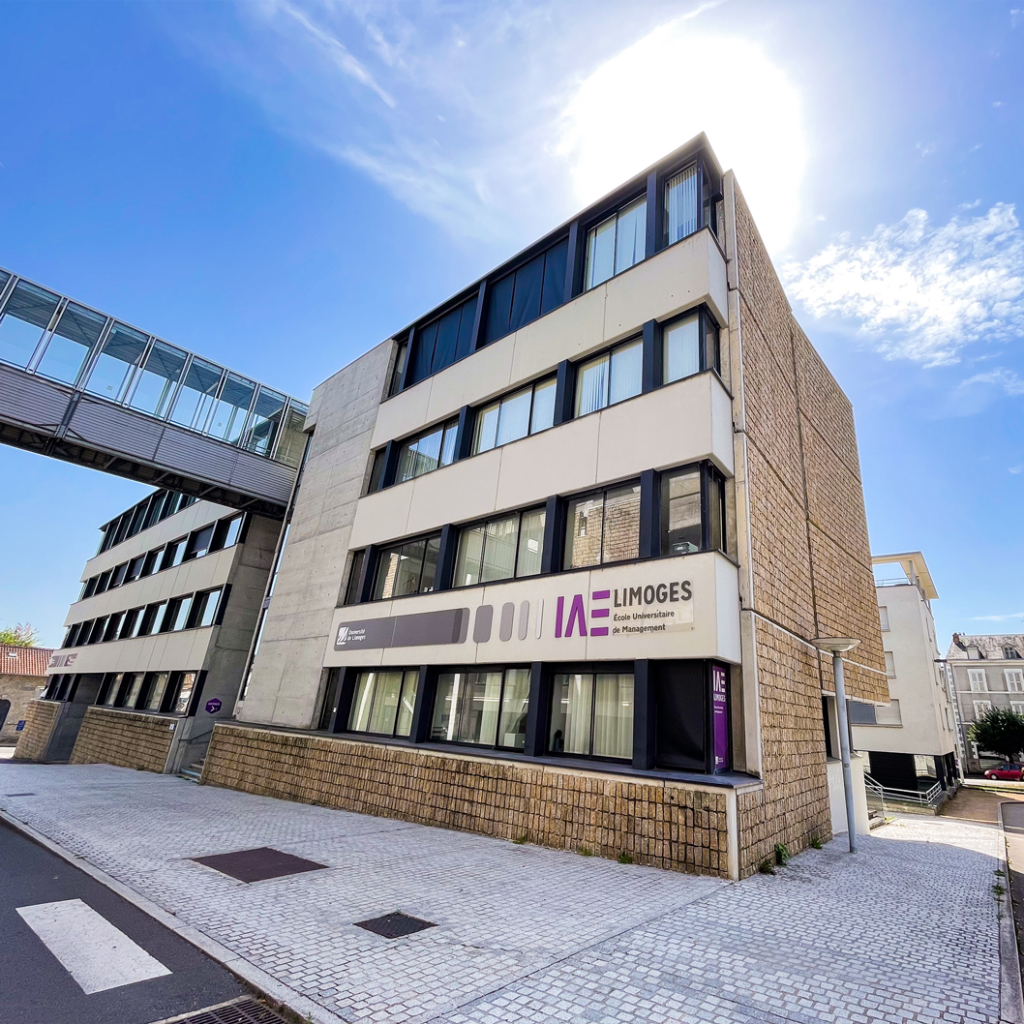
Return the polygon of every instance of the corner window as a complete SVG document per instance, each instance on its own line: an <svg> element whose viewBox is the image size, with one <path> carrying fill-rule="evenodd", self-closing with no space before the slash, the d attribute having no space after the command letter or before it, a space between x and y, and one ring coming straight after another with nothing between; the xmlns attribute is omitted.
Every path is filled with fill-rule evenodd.
<svg viewBox="0 0 1024 1024"><path fill-rule="evenodd" d="M550 753L623 760L631 760L633 747L633 700L634 678L631 673L571 673L555 675L554 680L548 749Z"/></svg>
<svg viewBox="0 0 1024 1024"><path fill-rule="evenodd" d="M665 185L664 203L665 221L665 244L669 245L695 232L698 227L697 167L693 165L668 179Z"/></svg>
<svg viewBox="0 0 1024 1024"><path fill-rule="evenodd" d="M662 330L663 362L663 383L667 384L696 374L704 370L714 369L720 373L720 346L718 326L706 310L702 309L665 325Z"/></svg>
<svg viewBox="0 0 1024 1024"><path fill-rule="evenodd" d="M701 487L699 469L695 468L661 474L661 495L662 553L668 555L686 554L700 550L702 545Z"/></svg>
<svg viewBox="0 0 1024 1024"><path fill-rule="evenodd" d="M575 415L579 417L640 394L642 389L643 340L638 339L621 345L580 365L577 374Z"/></svg>
<svg viewBox="0 0 1024 1024"><path fill-rule="evenodd" d="M408 737L411 731L419 674L417 670L400 671L377 671L363 672L358 675L347 727L350 731L389 736Z"/></svg>
<svg viewBox="0 0 1024 1024"><path fill-rule="evenodd" d="M402 444L399 454L396 483L401 483L450 464L454 461L458 421L452 420Z"/></svg>
<svg viewBox="0 0 1024 1024"><path fill-rule="evenodd" d="M569 569L638 558L639 552L640 484L629 484L571 500L568 507L564 568Z"/></svg>
<svg viewBox="0 0 1024 1024"><path fill-rule="evenodd" d="M402 596L433 591L440 544L440 534L427 538L423 538L390 548L382 550L379 555L373 594L373 600L384 600Z"/></svg>
<svg viewBox="0 0 1024 1024"><path fill-rule="evenodd" d="M441 673L438 678L430 740L437 742L451 742L520 750L524 749L530 685L530 670L526 668Z"/></svg>
<svg viewBox="0 0 1024 1024"><path fill-rule="evenodd" d="M477 410L473 449L474 455L549 428L553 425L556 379L551 377Z"/></svg>
<svg viewBox="0 0 1024 1024"><path fill-rule="evenodd" d="M240 515L227 519L221 520L217 523L212 544L210 550L219 550L230 547L238 542L244 517Z"/></svg>
<svg viewBox="0 0 1024 1024"><path fill-rule="evenodd" d="M627 269L643 259L645 255L646 237L646 197L639 199L607 218L588 232L587 241L585 279L585 290L596 286Z"/></svg>
<svg viewBox="0 0 1024 1024"><path fill-rule="evenodd" d="M541 572L546 514L545 509L541 508L502 517L462 529L459 536L459 543L453 587L461 587L511 578L537 575Z"/></svg>

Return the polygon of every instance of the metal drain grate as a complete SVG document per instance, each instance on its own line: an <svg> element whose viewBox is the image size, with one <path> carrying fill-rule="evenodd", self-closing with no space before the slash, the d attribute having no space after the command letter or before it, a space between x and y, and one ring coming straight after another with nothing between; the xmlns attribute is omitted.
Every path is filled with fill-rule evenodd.
<svg viewBox="0 0 1024 1024"><path fill-rule="evenodd" d="M235 1002L214 1007L194 1013L168 1019L155 1024L289 1024L288 1020L258 1001L250 998L246 998Z"/></svg>
<svg viewBox="0 0 1024 1024"><path fill-rule="evenodd" d="M433 923L398 912L394 912L376 918L354 923L358 926L389 939L407 936L426 929L437 926Z"/></svg>
<svg viewBox="0 0 1024 1024"><path fill-rule="evenodd" d="M270 848L258 848L250 850L202 857L191 858L196 862L233 877L243 882L248 883L326 868L327 866Z"/></svg>

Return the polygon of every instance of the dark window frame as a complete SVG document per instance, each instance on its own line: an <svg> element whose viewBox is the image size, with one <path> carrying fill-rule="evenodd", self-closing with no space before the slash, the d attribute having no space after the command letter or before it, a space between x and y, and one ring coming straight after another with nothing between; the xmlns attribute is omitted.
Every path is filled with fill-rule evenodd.
<svg viewBox="0 0 1024 1024"><path fill-rule="evenodd" d="M360 666L354 674L352 696L347 711L344 732L352 735L385 738L408 742L411 738L412 731L415 726L415 700L419 699L420 670L418 666L405 668L398 666L383 665L379 666ZM382 672L396 672L401 674L402 678L395 715L391 733L372 732L368 729L362 730L352 728L352 717L356 710L356 695L358 691L359 676L365 673L378 673ZM407 676L410 672L416 675L413 719L410 724L410 736L400 736L396 732L400 715L401 700L406 691ZM368 723L372 716L378 694L375 689L368 718Z"/></svg>
<svg viewBox="0 0 1024 1024"><path fill-rule="evenodd" d="M608 562L603 561L604 548L605 520L604 508L607 492L631 486L641 488L640 498L641 502L638 518L637 546L639 551L640 538L643 527L642 477L637 477L558 497L564 510L564 525L562 541L562 565L559 571L566 572L599 568L630 563L642 560L640 556ZM602 495L602 527L601 550L602 560L585 566L574 566L565 564L570 552L570 546L567 542L569 526L568 510L572 503L598 494Z"/></svg>
<svg viewBox="0 0 1024 1024"><path fill-rule="evenodd" d="M528 513L547 510L547 502L541 502L519 509L510 510L504 513L497 513L487 517L456 526L456 540L452 568L452 577L447 583L447 589L456 590L465 590L480 586L485 586L523 579L530 579L544 575L543 568L536 573L526 576L518 576L520 553L520 542L522 538L522 516ZM458 558L463 536L465 532L482 526L486 528L487 524L512 517L517 515L516 553L512 576L462 585L456 584L454 575L458 564ZM481 547L480 564L481 570L486 550L486 533ZM542 546L540 554L542 567L544 554L544 539L542 535Z"/></svg>
<svg viewBox="0 0 1024 1024"><path fill-rule="evenodd" d="M447 665L437 666L434 684L430 697L431 703L427 726L427 738L424 742L446 747L457 747L469 750L489 750L504 752L525 753L519 748L499 745L501 720L501 711L504 701L508 673L514 670L532 672L532 667L530 662L509 662L499 664ZM495 720L495 743L473 743L468 741L440 739L433 738L433 723L440 694L440 677L445 674L466 673L482 673L502 671L502 683L498 698L498 713ZM530 700L533 696L532 686L527 699L527 717L530 711ZM528 725L525 734L525 744L529 743Z"/></svg>
<svg viewBox="0 0 1024 1024"><path fill-rule="evenodd" d="M439 591L437 575L440 568L440 544L442 535L440 531L431 532L414 535L380 547L375 553L373 572L373 582L367 603L397 600L425 595ZM393 595L389 597L376 597L377 586L386 558L392 551L399 550L418 541L424 541L424 552L420 565L417 590L413 593ZM430 590L425 591L421 590L423 569L431 540L438 540L439 559L435 567L435 576L433 585Z"/></svg>
<svg viewBox="0 0 1024 1024"><path fill-rule="evenodd" d="M638 713L637 676L635 661L592 662L568 663L553 662L543 663L547 681L541 697L545 704L544 715L546 728L541 740L540 756L559 759L580 760L624 766L633 764L636 752L634 738L633 753L630 758L615 758L602 755L586 754L551 750L551 720L556 691L555 680L558 675L592 675L591 708L589 739L589 749L593 750L596 712L596 702L594 698L597 682L597 676L601 674L632 675L634 684L633 707L633 718L634 724Z"/></svg>

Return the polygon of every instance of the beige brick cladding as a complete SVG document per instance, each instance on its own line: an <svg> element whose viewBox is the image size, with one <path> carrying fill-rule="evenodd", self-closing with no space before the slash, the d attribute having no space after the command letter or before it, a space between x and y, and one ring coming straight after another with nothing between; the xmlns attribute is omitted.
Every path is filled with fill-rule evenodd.
<svg viewBox="0 0 1024 1024"><path fill-rule="evenodd" d="M206 759L202 782L248 792L509 839L528 837L529 842L567 850L590 849L595 855L613 858L626 851L639 863L686 872L727 876L727 792L665 780L624 778L593 772L449 754L432 750L358 742L249 727L217 725Z"/></svg>
<svg viewBox="0 0 1024 1024"><path fill-rule="evenodd" d="M737 290L741 384L745 466L750 512L749 533L751 581L747 614L751 614L764 790L739 795L740 874L748 874L782 842L792 851L831 834L820 690L832 690L831 662L819 656L808 641L819 635L849 635L862 640L846 667L849 695L875 701L888 700L852 407L793 317L781 285L734 178L726 188L736 233L730 240L731 286Z"/></svg>
<svg viewBox="0 0 1024 1024"><path fill-rule="evenodd" d="M70 760L71 764L105 763L117 766L163 772L174 733L173 729L178 723L173 719L109 709L94 706L87 709Z"/></svg>
<svg viewBox="0 0 1024 1024"><path fill-rule="evenodd" d="M37 761L44 757L60 706L57 702L34 700L28 705L25 728L20 735L15 751L14 758L18 760Z"/></svg>

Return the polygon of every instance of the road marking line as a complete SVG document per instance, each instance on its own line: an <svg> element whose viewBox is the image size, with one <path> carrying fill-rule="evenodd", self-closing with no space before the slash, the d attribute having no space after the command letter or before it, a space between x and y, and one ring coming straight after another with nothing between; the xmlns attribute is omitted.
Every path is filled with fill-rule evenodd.
<svg viewBox="0 0 1024 1024"><path fill-rule="evenodd" d="M87 995L173 973L80 899L62 901L19 908L17 912L67 970Z"/></svg>

